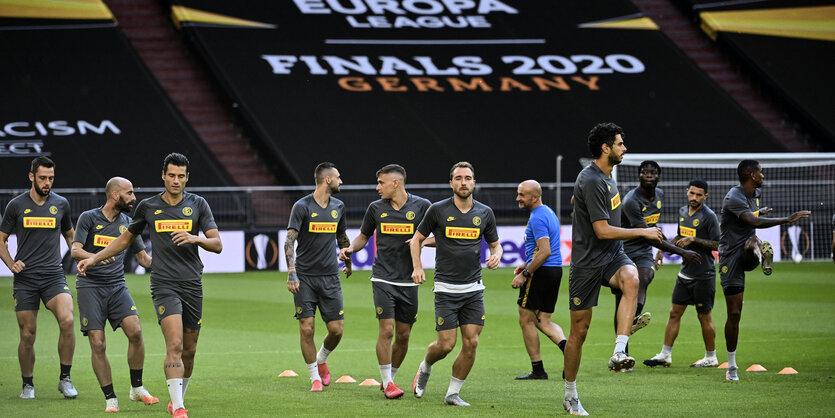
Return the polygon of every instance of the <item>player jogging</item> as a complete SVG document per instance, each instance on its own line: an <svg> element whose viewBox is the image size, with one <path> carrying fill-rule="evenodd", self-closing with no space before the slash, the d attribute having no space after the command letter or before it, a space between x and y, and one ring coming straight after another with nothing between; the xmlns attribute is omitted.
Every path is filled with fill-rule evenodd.
<svg viewBox="0 0 835 418"><path fill-rule="evenodd" d="M697 251L701 258L702 263L694 263L684 259L672 293L672 305L665 331L664 342L661 352L650 359L643 361L645 365L652 367L659 365L669 367L672 362L672 348L679 331L681 319L688 305L695 305L705 346L705 356L690 367L714 367L718 365L715 350L715 329L711 316L714 300L716 285L715 281L716 275L713 252L718 249L720 232L718 219L715 214L704 202L708 196L708 185L703 179L693 179L689 183L686 193L689 205L682 206L679 211L678 233L672 242L677 246ZM664 250L660 250L655 261L660 265Z"/></svg>
<svg viewBox="0 0 835 418"><path fill-rule="evenodd" d="M31 184L30 190L12 199L7 205L0 226L0 258L14 275L13 287L16 315L20 332L18 355L23 383L20 398L30 399L35 397L33 378L35 358L34 345L40 301L53 313L59 326L58 351L60 366L58 389L66 398L75 398L78 394L70 378L70 372L75 345L73 306L72 296L63 271L60 238L64 237L69 247L74 235L69 203L65 198L51 191L55 176L55 163L47 157L36 157L31 163L29 177ZM17 250L13 259L7 244L9 234L17 234Z"/></svg>
<svg viewBox="0 0 835 418"><path fill-rule="evenodd" d="M371 203L367 208L359 234L348 247L341 250L340 259L348 262L351 254L365 247L371 236L375 236L376 251L371 278L376 315L379 321L379 333L376 350L384 393L387 398L392 399L402 396L404 392L393 381L407 353L410 333L418 311L418 285L411 280L412 265L409 242L431 203L427 199L405 192L406 172L402 165L390 164L377 171L377 191L382 198Z"/></svg>
<svg viewBox="0 0 835 418"><path fill-rule="evenodd" d="M149 394L142 383L145 349L137 309L126 285L124 275L124 261L126 254L124 250L113 258L105 260L99 265L87 269L86 276L78 274L76 284L79 312L81 319L81 332L89 338L93 368L106 400L106 412L119 412L118 400L113 385L110 366L106 353L105 322L109 321L114 331L121 327L129 341L127 356L131 380L130 399L150 405L159 402L158 398ZM101 207L83 212L79 217L71 251L72 257L79 261L90 257L103 249L126 229L132 219L126 214L131 211L136 200L131 182L124 178L114 177L107 182L105 189L106 203ZM142 239L132 241L129 251L146 270L151 267L151 258L147 255Z"/></svg>
<svg viewBox="0 0 835 418"><path fill-rule="evenodd" d="M474 363L479 336L484 326L485 314L483 291L484 287L481 278L482 237L488 246L490 254L486 260L487 268L498 269L502 252L498 237L493 211L487 206L473 199L475 183L474 168L469 162L458 162L450 169L450 185L453 191L453 197L434 203L428 210L410 244L413 267L412 280L419 284L425 282L425 275L420 256L422 245L430 234L434 234L436 249L436 259L434 285L437 340L429 345L415 377L412 390L418 399L424 395L433 364L447 356L456 345L457 327L461 329L462 347L453 364L451 380L444 401L447 405L470 406L460 398L460 391Z"/></svg>
<svg viewBox="0 0 835 418"><path fill-rule="evenodd" d="M727 318L724 331L728 356L727 380L738 380L738 369L735 356L737 347L745 283L745 272L750 271L761 265L765 276L772 273L773 248L769 242L759 240L754 230L795 222L810 215L810 211L799 211L786 218L763 218L773 209L760 206L761 190L764 178L763 171L758 161L752 160L744 160L739 163L737 171L740 184L730 189L724 198L720 218L719 258L721 282L727 306Z"/></svg>
<svg viewBox="0 0 835 418"><path fill-rule="evenodd" d="M164 371L171 400L168 409L175 418L187 417L187 411L184 406L184 399L193 371L196 348L202 323L202 303L203 299L202 278L203 265L198 252L198 247L211 252L220 253L223 247L221 239L209 205L203 197L184 191L189 178L189 161L183 154L171 153L163 160L162 173L165 189L162 193L142 200L137 207L132 221L126 230L103 250L78 263L79 274L86 274L87 269L126 250L147 226L149 230L153 254L150 278L150 289L157 316L166 344Z"/></svg>
<svg viewBox="0 0 835 418"><path fill-rule="evenodd" d="M287 287L294 297L295 317L299 322L301 352L308 369L312 385L311 391L320 392L332 382L327 363L328 356L338 345L343 335L344 321L343 299L335 243L341 248L349 247L350 243L346 232L345 209L344 203L332 195L339 193L342 181L335 165L328 162L318 164L314 173L316 187L314 192L295 202L291 211L284 248L288 271ZM315 324L314 319L317 307L327 328L327 334L317 354L314 339ZM345 262L344 270L347 278L351 275L351 260ZM298 248L294 248L298 240Z"/></svg>

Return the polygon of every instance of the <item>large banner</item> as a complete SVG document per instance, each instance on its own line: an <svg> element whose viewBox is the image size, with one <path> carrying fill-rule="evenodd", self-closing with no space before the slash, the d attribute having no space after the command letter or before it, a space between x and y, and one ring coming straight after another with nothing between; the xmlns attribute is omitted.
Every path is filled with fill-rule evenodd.
<svg viewBox="0 0 835 418"><path fill-rule="evenodd" d="M0 2L0 89L2 96L0 103L0 189L28 189L31 185L27 176L31 160L37 156L48 156L56 162L56 188L102 188L111 176L128 177L136 187L161 187L162 159L170 152L181 152L189 157L191 164L190 186L234 186L234 182L177 110L138 56L104 4L96 1L62 2L39 0L11 0Z"/></svg>
<svg viewBox="0 0 835 418"><path fill-rule="evenodd" d="M556 155L565 156L563 179L572 181L580 169L579 158L589 156L585 137L594 123L612 120L627 129L626 147L637 152L782 151L765 131L671 43L650 19L642 16L629 1L475 0L309 0L273 1L173 0L172 16L235 104L247 129L269 163L290 169L280 180L286 183L308 184L315 163L325 160L336 162L346 183L373 178L373 169L395 161L407 167L410 182L430 183L443 182L451 164L465 159L475 165L479 181L506 182L527 178L554 181Z"/></svg>

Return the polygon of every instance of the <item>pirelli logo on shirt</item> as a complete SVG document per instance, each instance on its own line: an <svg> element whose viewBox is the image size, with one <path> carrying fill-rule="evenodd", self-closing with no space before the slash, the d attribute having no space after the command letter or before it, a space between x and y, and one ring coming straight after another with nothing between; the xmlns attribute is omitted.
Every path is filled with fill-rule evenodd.
<svg viewBox="0 0 835 418"><path fill-rule="evenodd" d="M657 223L660 217L660 216L659 212L655 214L643 217L644 221L648 224L646 225L652 225Z"/></svg>
<svg viewBox="0 0 835 418"><path fill-rule="evenodd" d="M679 235L686 237L695 237L696 235L696 229L682 226L679 226Z"/></svg>
<svg viewBox="0 0 835 418"><path fill-rule="evenodd" d="M156 220L154 223L156 232L164 232L187 231L191 231L192 227L192 219L187 219L185 220Z"/></svg>
<svg viewBox="0 0 835 418"><path fill-rule="evenodd" d="M309 222L309 232L314 233L335 233L337 229L337 222Z"/></svg>
<svg viewBox="0 0 835 418"><path fill-rule="evenodd" d="M389 223L381 223L381 232L384 234L397 234L410 235L414 233L414 228L413 224Z"/></svg>
<svg viewBox="0 0 835 418"><path fill-rule="evenodd" d="M23 217L23 228L37 228L54 229L56 226L56 218L52 217Z"/></svg>
<svg viewBox="0 0 835 418"><path fill-rule="evenodd" d="M445 235L447 238L462 239L478 239L480 236L480 229L476 228L453 227L447 226L445 230Z"/></svg>
<svg viewBox="0 0 835 418"><path fill-rule="evenodd" d="M615 193L617 194L615 196L611 198L611 210L613 210L620 206L621 202L621 199L619 193Z"/></svg>
<svg viewBox="0 0 835 418"><path fill-rule="evenodd" d="M97 247L107 247L112 241L116 239L116 237L113 237L101 235L94 235L93 245Z"/></svg>

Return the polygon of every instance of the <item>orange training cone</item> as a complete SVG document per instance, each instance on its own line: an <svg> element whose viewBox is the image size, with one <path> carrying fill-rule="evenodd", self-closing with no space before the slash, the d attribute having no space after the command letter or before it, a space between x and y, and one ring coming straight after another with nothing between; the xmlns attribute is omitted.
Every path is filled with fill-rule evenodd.
<svg viewBox="0 0 835 418"><path fill-rule="evenodd" d="M279 377L297 377L298 375L297 373L292 370L290 370L288 369L279 374Z"/></svg>
<svg viewBox="0 0 835 418"><path fill-rule="evenodd" d="M787 368L783 368L778 374L798 374L798 371L791 367L785 367Z"/></svg>
<svg viewBox="0 0 835 418"><path fill-rule="evenodd" d="M335 381L338 383L356 383L356 380L350 376L348 375L344 375L346 376L342 376Z"/></svg>
<svg viewBox="0 0 835 418"><path fill-rule="evenodd" d="M363 386L380 386L380 382L379 382L374 379L367 379L358 385Z"/></svg>
<svg viewBox="0 0 835 418"><path fill-rule="evenodd" d="M746 371L767 371L767 369L762 366L758 364L753 364L753 365L746 369Z"/></svg>
<svg viewBox="0 0 835 418"><path fill-rule="evenodd" d="M720 369L727 369L728 365L728 364L729 363L725 362L721 364L717 367Z"/></svg>

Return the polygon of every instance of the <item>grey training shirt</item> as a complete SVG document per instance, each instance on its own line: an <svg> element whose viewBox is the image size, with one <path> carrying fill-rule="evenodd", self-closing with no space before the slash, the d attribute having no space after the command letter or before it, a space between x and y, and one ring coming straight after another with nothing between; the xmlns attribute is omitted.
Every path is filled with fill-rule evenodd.
<svg viewBox="0 0 835 418"><path fill-rule="evenodd" d="M73 242L78 242L83 245L82 249L90 253L97 253L104 249L111 242L120 236L127 228L131 221L130 217L123 213L119 214L116 219L112 222L104 215L101 207L83 212L79 217L76 227ZM116 255L113 262L106 264L99 264L88 269L85 276L77 275L76 288L111 286L124 282L124 259L128 251L132 256L145 249L144 242L139 235L127 250Z"/></svg>
<svg viewBox="0 0 835 418"><path fill-rule="evenodd" d="M581 171L576 180L574 188L574 218L572 226L572 245L571 264L577 267L586 268L599 267L612 261L617 254L622 251L622 242L618 240L603 240L598 238L592 226L593 222L605 219L610 226L621 227L621 216L622 207L621 200L615 180L603 173L596 164L592 163Z"/></svg>
<svg viewBox="0 0 835 418"><path fill-rule="evenodd" d="M457 285L474 283L481 280L482 237L488 243L497 242L499 238L497 232L495 217L491 208L473 199L473 206L467 213L463 213L454 205L454 197L446 199L433 204L429 207L423 220L418 226L418 230L425 238L434 233L436 245L435 281L445 283Z"/></svg>
<svg viewBox="0 0 835 418"><path fill-rule="evenodd" d="M138 205L133 219L128 228L133 235L140 235L147 225L149 227L152 250L151 280L181 281L198 280L202 279L203 264L200 258L197 244L184 244L179 246L174 243L171 236L173 232L182 230L194 235L217 228L209 205L203 197L183 191L183 199L176 205L170 205L162 199L161 194L144 199Z"/></svg>
<svg viewBox="0 0 835 418"><path fill-rule="evenodd" d="M623 197L623 205L622 226L625 228L635 228L643 222L649 227L654 227L659 220L662 208L664 193L662 189L656 187L655 192L655 198L651 201L644 196L637 188L631 190ZM630 257L643 255L652 257L652 247L646 239L640 238L625 240L623 245L625 253Z"/></svg>
<svg viewBox="0 0 835 418"><path fill-rule="evenodd" d="M26 267L14 277L24 277L32 279L63 277L62 256L60 248L60 242L62 235L73 227L70 215L70 207L67 200L54 192L50 192L45 203L39 206L31 198L28 191L10 200L6 208L0 226L0 231L10 235L15 233L17 237L17 249L14 257L15 261L22 261Z"/></svg>
<svg viewBox="0 0 835 418"><path fill-rule="evenodd" d="M720 256L728 255L744 247L745 241L750 237L755 234L755 228L747 224L741 220L741 215L746 212L750 212L759 217L759 199L761 195L761 189L755 189L753 196L748 196L743 187L740 185L731 188L724 198L721 212L720 227L721 232L720 237L719 250Z"/></svg>
<svg viewBox="0 0 835 418"><path fill-rule="evenodd" d="M381 199L373 202L369 205L365 214L361 228L361 234L370 237L375 234L376 253L372 270L372 277L389 282L415 285L410 276L413 270L410 248L406 241L411 239L424 216L431 203L423 198L409 194L406 203L399 210L395 210L391 205L390 201Z"/></svg>
<svg viewBox="0 0 835 418"><path fill-rule="evenodd" d="M679 214L678 235L685 237L692 237L712 241L718 241L720 237L720 232L719 223L716 214L704 203L691 217L689 214L689 206L686 205L680 208ZM712 251L704 249L699 246L688 246L688 249L695 251L701 256L702 260L701 264L697 263L693 263L686 260L682 261L681 275L682 274L691 279L708 279L715 278L716 272L714 262L714 257Z"/></svg>
<svg viewBox="0 0 835 418"><path fill-rule="evenodd" d="M313 199L313 194L309 194L296 202L293 206L287 228L298 231L298 245L296 249L296 269L299 274L315 276L332 275L338 274L338 265L336 236L341 233L346 233L346 222L344 216L344 203L340 200L331 196L327 207L323 208Z"/></svg>

